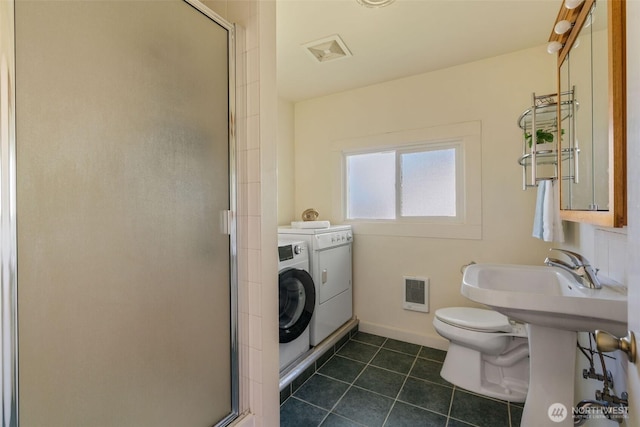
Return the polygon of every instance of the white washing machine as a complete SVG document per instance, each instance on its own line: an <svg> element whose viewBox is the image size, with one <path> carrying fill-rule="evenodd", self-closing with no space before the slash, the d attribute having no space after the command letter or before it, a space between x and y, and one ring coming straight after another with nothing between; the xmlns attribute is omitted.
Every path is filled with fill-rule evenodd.
<svg viewBox="0 0 640 427"><path fill-rule="evenodd" d="M314 347L353 317L352 266L352 248L353 236L350 224L342 226L332 226L328 228L304 229L285 227L279 228L279 241L305 241L310 251L309 260L310 272L316 286L316 295L315 308L310 327L310 344Z"/></svg>
<svg viewBox="0 0 640 427"><path fill-rule="evenodd" d="M279 265L279 345L280 370L284 369L303 354L310 349L310 332L309 325L315 309L316 293L315 285L309 271L309 253L306 242L302 241L278 242Z"/></svg>

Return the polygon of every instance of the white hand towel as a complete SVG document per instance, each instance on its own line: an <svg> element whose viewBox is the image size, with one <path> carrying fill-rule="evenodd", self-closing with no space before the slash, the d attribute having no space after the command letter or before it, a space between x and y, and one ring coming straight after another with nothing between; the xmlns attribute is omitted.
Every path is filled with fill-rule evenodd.
<svg viewBox="0 0 640 427"><path fill-rule="evenodd" d="M533 236L548 242L556 241L557 242L564 242L564 236L562 222L560 218L559 190L559 186L555 180L543 180L538 183L538 190L534 220Z"/></svg>
<svg viewBox="0 0 640 427"><path fill-rule="evenodd" d="M533 227L533 231L532 236L539 239L543 240L543 219L542 215L544 198L546 186L540 183L537 188L537 196L535 208L534 222Z"/></svg>

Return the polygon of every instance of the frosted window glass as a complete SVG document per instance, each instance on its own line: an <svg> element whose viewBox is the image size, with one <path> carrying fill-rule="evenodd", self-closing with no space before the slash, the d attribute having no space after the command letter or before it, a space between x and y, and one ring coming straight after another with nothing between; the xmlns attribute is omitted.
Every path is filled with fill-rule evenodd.
<svg viewBox="0 0 640 427"><path fill-rule="evenodd" d="M348 194L347 209L347 218L352 219L395 219L395 152L385 152L381 153L370 153L347 156L347 190Z"/></svg>
<svg viewBox="0 0 640 427"><path fill-rule="evenodd" d="M424 216L456 216L456 185L455 148L448 149L401 154L401 215L409 217Z"/></svg>
<svg viewBox="0 0 640 427"><path fill-rule="evenodd" d="M400 150L349 155L347 159L347 219L375 219L384 220L408 217L457 217L457 176L456 164L457 148L450 147L431 150L404 152Z"/></svg>

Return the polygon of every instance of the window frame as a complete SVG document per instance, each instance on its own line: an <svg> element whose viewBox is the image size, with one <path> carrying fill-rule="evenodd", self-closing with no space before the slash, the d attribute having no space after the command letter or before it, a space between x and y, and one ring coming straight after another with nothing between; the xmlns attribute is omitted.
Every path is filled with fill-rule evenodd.
<svg viewBox="0 0 640 427"><path fill-rule="evenodd" d="M385 133L331 141L332 172L332 216L335 222L352 225L354 233L364 235L399 236L481 240L482 236L482 179L481 121L473 121L425 128L395 131ZM461 174L463 178L456 182L457 196L456 217L404 217L402 220L347 219L347 184L346 155L400 150L407 151L425 146L436 148L450 146L456 144L460 147L456 157L457 178Z"/></svg>
<svg viewBox="0 0 640 427"><path fill-rule="evenodd" d="M453 140L452 141L434 142L425 143L411 147L411 146L399 149L396 152L397 169L396 170L396 205L397 213L396 218L402 221L431 222L460 222L463 220L464 206L464 197L461 196L464 192L464 174L462 158L462 145L460 140ZM418 153L422 152L446 150L448 149L454 149L455 155L454 163L455 171L455 189L456 193L455 204L456 215L452 216L404 216L401 214L402 206L402 177L401 158L402 154Z"/></svg>

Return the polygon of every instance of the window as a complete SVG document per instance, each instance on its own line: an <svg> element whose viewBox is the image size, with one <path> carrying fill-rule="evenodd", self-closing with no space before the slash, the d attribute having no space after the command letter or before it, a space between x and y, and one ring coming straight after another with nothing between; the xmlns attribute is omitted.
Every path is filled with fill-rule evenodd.
<svg viewBox="0 0 640 427"><path fill-rule="evenodd" d="M335 171L332 175L333 217L339 222L352 224L354 232L363 235L402 236L461 239L482 239L481 169L482 155L481 145L482 127L480 121L471 121L424 128L408 129L334 140L332 142L332 164Z"/></svg>
<svg viewBox="0 0 640 427"><path fill-rule="evenodd" d="M412 219L435 220L455 220L459 217L461 197L457 197L462 183L462 168L458 166L460 155L460 145L454 143L415 146L382 151L351 153L345 154L346 168L346 218L350 220L408 220Z"/></svg>

